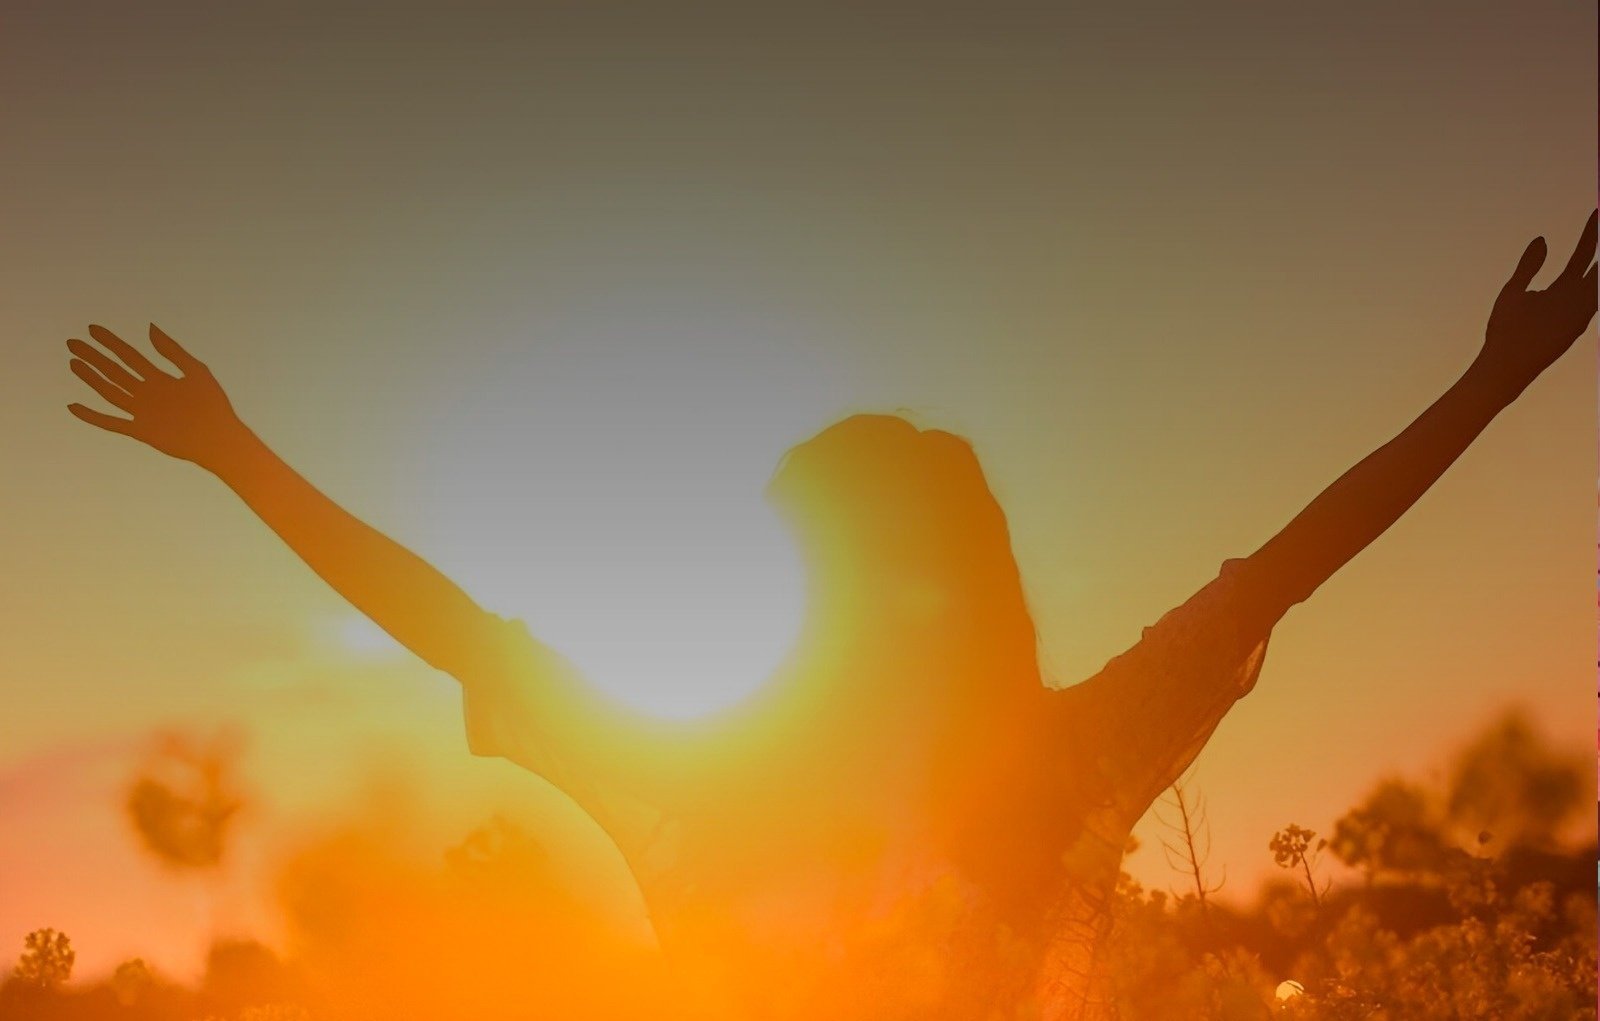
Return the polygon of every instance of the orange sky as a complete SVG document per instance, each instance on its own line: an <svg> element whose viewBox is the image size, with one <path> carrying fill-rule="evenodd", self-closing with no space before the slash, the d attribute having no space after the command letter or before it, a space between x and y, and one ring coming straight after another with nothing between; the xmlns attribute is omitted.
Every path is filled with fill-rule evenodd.
<svg viewBox="0 0 1600 1021"><path fill-rule="evenodd" d="M849 411L892 410L970 436L1009 515L1051 675L1064 684L1088 675L1233 557L1253 550L1322 487L1433 400L1474 354L1491 298L1533 233L1564 255L1595 198L1595 10L1581 4L1480 4L1403 11L1356 3L1329 15L1261 7L1083 15L1001 4L899 15L848 4L769 14L552 7L462 15L319 5L250 15L195 6L144 11L13 5L0 23L6 158L0 166L0 310L9 368L0 378L5 713L0 714L0 960L38 925L71 931L87 969L135 951L187 968L210 919L256 924L250 866L400 760L429 793L428 827L455 837L495 805L555 803L511 766L467 758L453 682L363 643L342 607L211 479L74 423L61 407L77 396L60 342L94 320L131 333L153 318L211 362L249 422L326 490L458 576L498 611L578 628L620 590L638 593L640 614L674 588L736 589L766 569L715 545L765 528L752 507L781 451ZM1321 829L1384 771L1423 769L1502 703L1523 701L1558 739L1586 748L1593 732L1594 344L1592 335L1506 414L1405 520L1278 627L1258 689L1224 722L1196 771L1232 888L1270 870L1267 837L1290 820ZM259 801L231 893L210 897L140 861L110 803L152 729L173 724L240 729ZM621 556L674 500L709 508L676 561ZM1164 885L1160 854L1144 851L1130 867ZM711 661L651 685L722 677ZM756 630L781 610L740 599Z"/></svg>

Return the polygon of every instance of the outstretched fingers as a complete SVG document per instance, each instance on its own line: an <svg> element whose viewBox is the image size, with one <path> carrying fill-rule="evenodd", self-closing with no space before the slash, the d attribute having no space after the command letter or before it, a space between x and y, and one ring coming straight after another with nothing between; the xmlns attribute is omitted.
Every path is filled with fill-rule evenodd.
<svg viewBox="0 0 1600 1021"><path fill-rule="evenodd" d="M131 393L142 381L129 372L123 365L108 356L98 348L78 338L71 338L66 343L69 352L77 358L89 364L114 385Z"/></svg>
<svg viewBox="0 0 1600 1021"><path fill-rule="evenodd" d="M120 418L97 411L80 404L75 403L68 405L69 412L79 419L98 428L123 435L132 435L133 422L129 419Z"/></svg>
<svg viewBox="0 0 1600 1021"><path fill-rule="evenodd" d="M1525 249L1513 273L1503 288L1501 294L1505 297L1525 292L1528 288L1539 269L1543 264L1547 254L1547 244L1541 235L1532 240Z"/></svg>
<svg viewBox="0 0 1600 1021"><path fill-rule="evenodd" d="M133 400L129 392L115 385L88 363L74 358L69 363L70 370L109 403L122 410L132 413Z"/></svg>
<svg viewBox="0 0 1600 1021"><path fill-rule="evenodd" d="M1574 281L1581 281L1585 272L1593 262L1596 255L1597 229L1600 225L1600 211L1592 212L1572 253L1557 282L1570 284Z"/></svg>
<svg viewBox="0 0 1600 1021"><path fill-rule="evenodd" d="M89 325L89 333L94 339L118 358L135 374L147 380L164 375L159 368L135 348L107 329L98 325Z"/></svg>
<svg viewBox="0 0 1600 1021"><path fill-rule="evenodd" d="M176 366L186 375L207 372L206 366L154 323L149 323L149 338L155 350Z"/></svg>

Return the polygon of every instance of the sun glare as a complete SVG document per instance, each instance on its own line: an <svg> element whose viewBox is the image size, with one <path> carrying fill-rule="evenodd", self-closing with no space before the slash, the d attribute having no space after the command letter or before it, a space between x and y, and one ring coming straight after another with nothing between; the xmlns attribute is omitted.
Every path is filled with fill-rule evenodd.
<svg viewBox="0 0 1600 1021"><path fill-rule="evenodd" d="M353 613L341 617L333 624L337 644L348 653L360 658L371 658L391 655L403 652L398 643L366 617Z"/></svg>
<svg viewBox="0 0 1600 1021"><path fill-rule="evenodd" d="M420 494L427 551L487 608L526 622L533 634L574 661L592 683L618 699L663 718L690 718L734 704L763 684L795 644L803 613L803 568L788 531L765 500L764 489L784 450L826 425L842 406L823 373L803 360L801 343L764 349L728 322L675 323L647 315L628 323L598 323L565 344L529 349L464 381L472 396L437 409L439 420L424 444L426 492Z"/></svg>

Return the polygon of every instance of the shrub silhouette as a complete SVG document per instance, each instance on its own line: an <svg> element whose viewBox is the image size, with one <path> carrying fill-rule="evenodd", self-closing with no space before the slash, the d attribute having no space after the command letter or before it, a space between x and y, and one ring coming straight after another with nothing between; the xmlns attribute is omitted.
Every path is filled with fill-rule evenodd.
<svg viewBox="0 0 1600 1021"><path fill-rule="evenodd" d="M32 932L25 937L24 951L14 968L14 975L23 982L45 989L55 989L70 980L76 957L68 935L46 927Z"/></svg>
<svg viewBox="0 0 1600 1021"><path fill-rule="evenodd" d="M1563 844L1560 835L1589 800L1587 770L1514 712L1496 720L1463 745L1439 783L1387 778L1334 824L1327 848L1356 878L1329 886L1311 861L1321 842L1314 830L1294 824L1273 835L1270 851L1287 871L1245 903L1221 898L1192 870L1203 861L1199 789L1185 781L1188 831L1172 864L1179 894L1146 888L1123 872L1110 905L1111 929L1102 957L1107 994L1093 1016L1120 1021L1558 1021L1594 1017L1595 937L1594 846ZM495 818L431 857L406 855L394 831L350 826L315 839L283 865L282 886L292 934L287 956L250 941L218 942L192 988L169 982L136 957L99 982L73 983L74 952L68 936L49 928L30 933L0 999L2 1021L348 1021L466 1017L487 1021L550 1017L619 1021L648 1016L757 1019L795 1016L796 1009L847 1021L899 1017L983 1018L983 1005L950 1001L941 991L966 987L950 969L976 966L1002 973L1031 957L1017 935L996 924L986 946L952 945L964 899L950 884L907 888L868 931L839 935L885 948L876 974L853 974L798 1009L780 974L771 983L767 1013L729 1013L714 994L740 961L691 962L669 982L656 955L609 932L570 892L535 834L504 818Z"/></svg>

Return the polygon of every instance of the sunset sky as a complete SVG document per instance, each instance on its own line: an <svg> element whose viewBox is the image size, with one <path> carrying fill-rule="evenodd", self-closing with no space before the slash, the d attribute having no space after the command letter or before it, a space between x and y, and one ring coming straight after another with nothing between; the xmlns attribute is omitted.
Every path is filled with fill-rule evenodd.
<svg viewBox="0 0 1600 1021"><path fill-rule="evenodd" d="M1558 269L1595 201L1595 5L1532 3L1276 5L810 4L263 5L6 3L0 11L0 339L0 622L0 965L41 925L68 930L90 972L137 952L176 972L192 968L212 927L270 926L266 865L301 833L389 782L414 787L419 841L452 842L496 808L551 817L579 881L630 910L618 862L550 791L510 765L467 756L456 685L378 640L211 477L72 420L64 341L95 321L139 340L153 319L210 363L250 425L327 492L586 664L613 693L680 715L738 697L782 654L799 611L794 556L760 499L785 449L853 411L890 411L970 438L1008 515L1050 678L1062 685L1087 677L1234 557L1251 553L1322 488L1433 401L1475 355L1491 301L1531 236L1545 234ZM1196 766L1231 894L1272 870L1267 838L1291 820L1323 831L1380 775L1434 768L1454 742L1513 701L1574 749L1594 740L1595 348L1592 329L1404 520L1276 629L1258 688L1228 716ZM139 855L116 801L156 730L237 733L254 799L228 878L171 878ZM1158 887L1171 880L1148 845L1129 868Z"/></svg>

